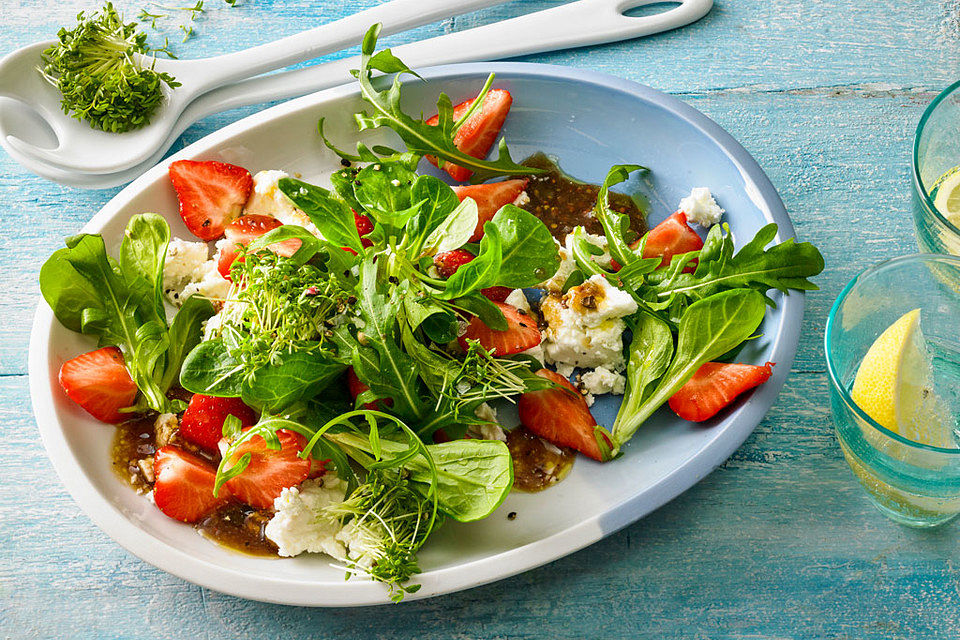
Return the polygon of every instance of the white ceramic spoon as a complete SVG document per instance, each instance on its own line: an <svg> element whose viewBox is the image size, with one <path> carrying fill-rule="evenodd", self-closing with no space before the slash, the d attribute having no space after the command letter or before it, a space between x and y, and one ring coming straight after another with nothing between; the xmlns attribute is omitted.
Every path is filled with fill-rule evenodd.
<svg viewBox="0 0 960 640"><path fill-rule="evenodd" d="M392 48L393 52L413 68L439 64L497 59L640 37L684 26L702 18L712 8L713 0L684 0L671 9L654 15L631 17L622 13L634 7L660 3L655 0L578 0L572 3L496 23ZM138 166L119 172L96 175L58 169L24 156L8 144L4 135L7 120L25 118L28 114L16 114L11 105L0 101L0 142L12 156L36 174L62 184L84 188L108 188L129 182L158 162L180 134L192 123L211 114L243 106L303 95L351 81L349 70L358 66L356 57L261 77L252 78L213 90L187 106L168 138L154 154Z"/></svg>
<svg viewBox="0 0 960 640"><path fill-rule="evenodd" d="M30 130L4 131L8 144L24 156L60 169L102 174L119 172L139 165L161 148L179 122L184 109L198 97L211 90L230 83L348 48L357 44L372 23L382 22L384 34L396 33L441 19L501 3L507 0L392 0L392 1L307 31L234 53L197 60L156 60L155 70L172 74L182 86L173 91L165 89L166 99L153 116L149 125L127 133L109 133L98 130L63 113L60 107L61 94L36 71L42 52L51 42L34 43L13 52L0 61L0 96L16 99L35 109L47 123L58 141L54 148L46 148L34 143Z"/></svg>

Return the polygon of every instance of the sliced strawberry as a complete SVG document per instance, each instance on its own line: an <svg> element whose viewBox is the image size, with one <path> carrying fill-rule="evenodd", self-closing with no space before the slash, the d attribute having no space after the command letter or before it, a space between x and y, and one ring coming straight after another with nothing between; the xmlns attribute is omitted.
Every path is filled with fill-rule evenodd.
<svg viewBox="0 0 960 640"><path fill-rule="evenodd" d="M447 278L451 277L460 267L472 261L476 257L471 253L463 249L458 249L439 253L434 258L434 264L442 277Z"/></svg>
<svg viewBox="0 0 960 640"><path fill-rule="evenodd" d="M59 383L68 397L97 419L109 423L119 423L133 416L129 413L122 413L118 410L134 405L138 389L127 369L121 351L115 347L105 347L73 358L62 365L59 372Z"/></svg>
<svg viewBox="0 0 960 640"><path fill-rule="evenodd" d="M212 453L216 453L218 449L218 444L222 437L223 424L228 415L232 415L240 419L243 427L249 427L256 423L257 417L253 410L238 398L225 398L195 394L191 399L189 404L181 419L179 430L184 439Z"/></svg>
<svg viewBox="0 0 960 640"><path fill-rule="evenodd" d="M265 440L259 435L250 438L239 446L230 461L231 464L235 463L245 454L251 454L250 463L243 472L227 481L226 485L235 496L243 502L254 508L263 509L271 507L284 488L298 485L310 475L312 460L300 458L298 454L307 443L303 436L295 432L287 430L281 430L277 432L281 447L278 451L268 448ZM223 451L228 443L223 439L219 445Z"/></svg>
<svg viewBox="0 0 960 640"><path fill-rule="evenodd" d="M347 383L349 392L354 400L362 393L369 390L369 387L359 379L353 367L349 367L347 371ZM369 410L382 410L378 401L364 403L363 408ZM392 406L392 399L386 398L384 403L388 406Z"/></svg>
<svg viewBox="0 0 960 640"><path fill-rule="evenodd" d="M227 242L221 247L218 262L218 271L226 279L230 280L230 270L232 265L238 258L241 246L245 247L257 238L281 226L282 222L270 216L258 214L250 214L241 217L227 225L224 231ZM300 247L300 240L291 239L270 245L270 249L279 255L287 257L292 256Z"/></svg>
<svg viewBox="0 0 960 640"><path fill-rule="evenodd" d="M372 241L364 237L374 230L374 226L371 220L367 217L354 211L355 223L363 247L367 247L372 246Z"/></svg>
<svg viewBox="0 0 960 640"><path fill-rule="evenodd" d="M481 289L482 294L493 302L504 302L511 293L512 293L513 289L501 286L492 287Z"/></svg>
<svg viewBox="0 0 960 640"><path fill-rule="evenodd" d="M485 184L458 186L452 188L461 201L468 197L472 198L476 203L478 208L478 223L470 242L477 242L483 237L483 227L486 222L490 221L503 206L513 203L525 189L528 183L528 179L515 179Z"/></svg>
<svg viewBox="0 0 960 640"><path fill-rule="evenodd" d="M680 417L691 422L701 422L707 420L729 405L741 394L764 383L770 378L774 364L769 362L762 366L755 365L708 362L701 366L690 380L669 399L669 407Z"/></svg>
<svg viewBox="0 0 960 640"><path fill-rule="evenodd" d="M504 331L497 331L489 328L477 317L473 317L469 322L464 333L457 339L463 349L467 349L467 339L477 340L481 346L488 350L493 349L496 356L505 356L518 353L537 346L541 341L541 334L534 319L512 306L504 303L493 302L502 311L509 327Z"/></svg>
<svg viewBox="0 0 960 640"><path fill-rule="evenodd" d="M486 95L482 104L460 128L454 136L454 144L461 151L475 158L484 158L496 139L512 104L512 97L508 91L500 89L491 89ZM470 178L472 171L457 165L446 163L443 168L455 181L464 182ZM473 104L474 99L462 102L454 107L453 116L454 121L458 120ZM429 125L437 126L439 119L436 115L425 121ZM438 166L437 158L428 155L427 160Z"/></svg>
<svg viewBox="0 0 960 640"><path fill-rule="evenodd" d="M594 434L594 428L597 424L589 410L585 399L566 378L556 372L546 369L540 369L537 375L557 383L562 387L524 393L518 401L519 420L530 431L556 445L570 447L596 460L602 461L602 455Z"/></svg>
<svg viewBox="0 0 960 640"><path fill-rule="evenodd" d="M326 465L331 461L330 459L318 460L311 456L309 460L311 464L310 471L307 478L312 479L322 477L326 472Z"/></svg>
<svg viewBox="0 0 960 640"><path fill-rule="evenodd" d="M669 265L673 256L702 249L703 241L696 232L688 225L685 213L681 211L677 211L650 231L642 254L643 258L662 257L661 266ZM683 270L687 272L693 272L697 262L696 258ZM622 267L616 261L612 261L611 266L615 272ZM629 246L634 250L639 246L641 241L637 240Z"/></svg>
<svg viewBox="0 0 960 640"><path fill-rule="evenodd" d="M217 497L213 495L216 474L216 470L213 465L199 457L176 446L168 445L156 451L154 459L154 500L159 509L167 516L183 522L195 523L229 501L232 493L226 486L221 487Z"/></svg>
<svg viewBox="0 0 960 640"><path fill-rule="evenodd" d="M242 167L215 161L202 161L181 160L169 164L169 176L179 199L181 216L189 230L196 236L205 241L216 239L223 235L225 226L239 216L253 186L251 173Z"/></svg>

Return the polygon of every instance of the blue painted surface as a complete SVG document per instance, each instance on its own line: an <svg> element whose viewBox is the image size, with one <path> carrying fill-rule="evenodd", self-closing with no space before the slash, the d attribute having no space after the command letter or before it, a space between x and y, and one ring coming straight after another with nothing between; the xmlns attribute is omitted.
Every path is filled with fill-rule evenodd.
<svg viewBox="0 0 960 640"><path fill-rule="evenodd" d="M923 533L899 528L869 507L843 461L831 429L821 343L826 310L845 282L868 263L915 250L909 215L908 162L913 130L925 104L960 71L960 38L941 32L943 9L935 0L813 1L727 0L695 26L642 40L530 58L603 71L673 93L719 122L756 157L781 193L801 239L816 242L828 259L820 290L810 295L797 359L778 403L735 456L683 496L634 525L577 554L509 580L435 600L362 610L310 610L253 603L200 589L142 563L111 542L81 514L55 476L39 442L27 398L26 341L37 298L36 275L42 260L116 192L63 189L27 174L5 156L0 156L0 278L5 303L0 343L0 636L15 638L181 638L350 637L496 638L585 637L726 638L955 638L960 636L960 547L955 526ZM185 56L207 55L269 40L374 4L375 0L333 3L253 1L232 10L208 0L210 11L198 19L196 39L179 48ZM0 6L0 53L51 35L86 3L4 0ZM525 0L418 30L417 35L433 35L555 4L544 0ZM190 128L175 149L254 110L245 109L213 117ZM133 16L141 4L121 2Z"/></svg>

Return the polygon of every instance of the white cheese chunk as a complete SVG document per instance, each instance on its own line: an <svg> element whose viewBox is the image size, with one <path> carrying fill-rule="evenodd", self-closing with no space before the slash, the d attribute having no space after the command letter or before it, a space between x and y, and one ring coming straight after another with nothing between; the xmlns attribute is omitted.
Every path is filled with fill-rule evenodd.
<svg viewBox="0 0 960 640"><path fill-rule="evenodd" d="M164 266L163 283L164 294L172 304L179 306L192 295L197 294L215 300L223 300L229 291L231 283L222 277L217 268L217 261L209 259L209 246L202 242L190 242L175 238L168 243Z"/></svg>
<svg viewBox="0 0 960 640"><path fill-rule="evenodd" d="M611 370L622 370L624 366L622 350L622 335L626 327L622 318L635 312L638 307L630 295L612 286L600 275L592 277L581 285L572 288L563 296L553 292L541 302L541 312L547 324L542 344L547 362L556 365L560 374L569 375L573 367L588 368L605 367Z"/></svg>
<svg viewBox="0 0 960 640"><path fill-rule="evenodd" d="M267 538L277 544L279 556L294 556L304 552L325 553L338 559L346 558L346 548L337 537L341 530L338 519L325 513L323 508L342 501L345 497L346 483L339 479L335 473L328 472L320 478L305 481L298 487L285 488L273 503L276 512L266 526L264 532Z"/></svg>
<svg viewBox="0 0 960 640"><path fill-rule="evenodd" d="M624 376L605 367L599 367L594 370L583 373L580 378L581 385L581 389L589 394L596 395L608 394L623 395L625 388L626 380Z"/></svg>
<svg viewBox="0 0 960 640"><path fill-rule="evenodd" d="M696 223L703 227L707 228L719 222L724 212L715 201L708 188L702 187L692 188L690 195L682 199L677 208L686 214L688 221Z"/></svg>

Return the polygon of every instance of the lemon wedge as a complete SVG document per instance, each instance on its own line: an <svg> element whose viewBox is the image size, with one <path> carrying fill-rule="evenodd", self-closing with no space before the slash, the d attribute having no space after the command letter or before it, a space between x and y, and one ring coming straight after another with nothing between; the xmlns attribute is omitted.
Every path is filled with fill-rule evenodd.
<svg viewBox="0 0 960 640"><path fill-rule="evenodd" d="M884 427L913 441L940 447L954 446L943 408L932 389L932 366L920 326L920 309L914 309L904 315L886 329L872 345L860 365L851 392L852 399L872 418Z"/></svg>
<svg viewBox="0 0 960 640"><path fill-rule="evenodd" d="M937 195L934 202L935 206L947 219L952 225L960 227L960 170L955 168L941 177L938 181Z"/></svg>

